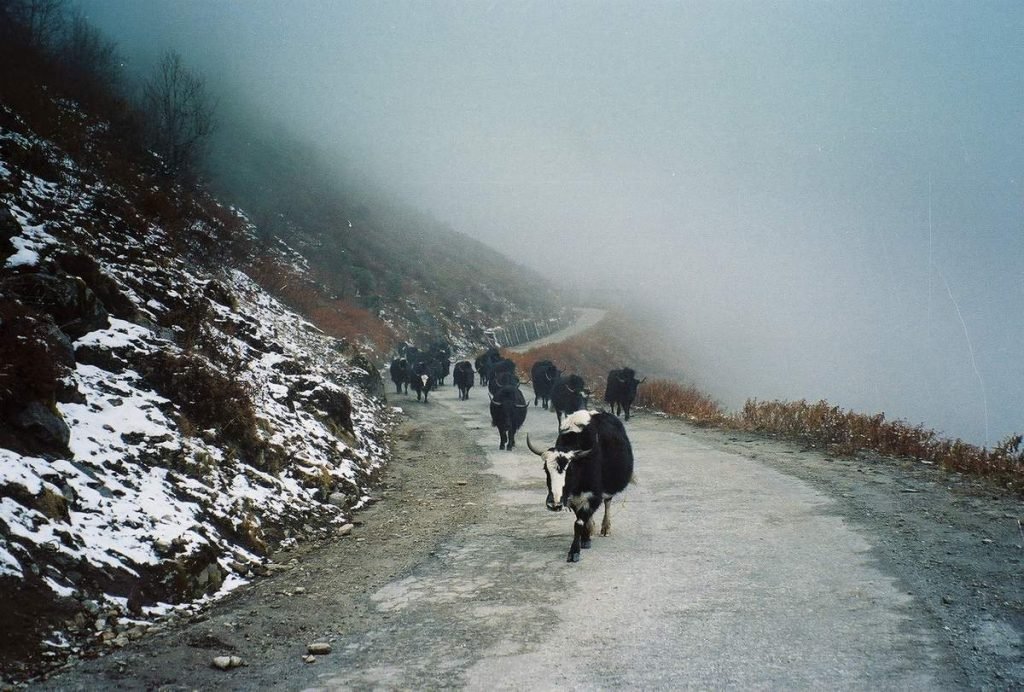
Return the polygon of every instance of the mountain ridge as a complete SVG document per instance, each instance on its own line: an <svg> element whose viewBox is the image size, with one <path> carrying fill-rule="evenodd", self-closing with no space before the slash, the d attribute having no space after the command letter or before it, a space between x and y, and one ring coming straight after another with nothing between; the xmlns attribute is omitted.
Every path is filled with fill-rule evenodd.
<svg viewBox="0 0 1024 692"><path fill-rule="evenodd" d="M266 234L243 210L222 202L197 181L166 176L135 134L135 117L113 99L93 111L64 87L44 55L19 54L19 72L0 68L0 548L1 617L8 624L0 635L0 676L27 680L73 655L89 656L124 645L167 617L187 617L203 603L278 567L271 556L283 547L345 532L390 455L392 416L376 366L398 342L442 338L464 353L481 347L484 330L510 317L545 316L551 301L521 305L508 296L530 294L530 285L512 287L517 269L464 289L476 266L471 252L464 273L432 276L413 297L398 293L372 305L325 279L332 266L316 263L315 243L297 249L278 234ZM458 265L458 250L441 241L432 251ZM435 243L425 227L423 248ZM500 265L500 256L475 249Z"/></svg>

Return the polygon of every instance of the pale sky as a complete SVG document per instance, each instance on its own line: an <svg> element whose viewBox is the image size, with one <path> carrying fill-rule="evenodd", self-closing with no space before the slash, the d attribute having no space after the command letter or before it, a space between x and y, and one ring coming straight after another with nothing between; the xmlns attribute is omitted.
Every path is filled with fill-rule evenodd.
<svg viewBox="0 0 1024 692"><path fill-rule="evenodd" d="M735 408L747 397L827 399L842 406L909 419L974 442L990 444L1024 426L1024 264L1024 3L979 1L605 2L271 2L267 0L93 0L81 4L140 69L163 49L174 48L212 79L238 85L264 115L282 120L394 196L581 291L648 307L676 337L684 374Z"/></svg>

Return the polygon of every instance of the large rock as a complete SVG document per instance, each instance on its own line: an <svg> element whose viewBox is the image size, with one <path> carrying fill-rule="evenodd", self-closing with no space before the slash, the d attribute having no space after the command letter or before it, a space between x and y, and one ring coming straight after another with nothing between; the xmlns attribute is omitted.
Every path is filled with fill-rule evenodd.
<svg viewBox="0 0 1024 692"><path fill-rule="evenodd" d="M13 215L5 206L0 209L0 261L4 261L9 257L15 253L16 249L11 240L22 232L21 227Z"/></svg>
<svg viewBox="0 0 1024 692"><path fill-rule="evenodd" d="M369 395L380 401L386 400L384 382L379 371L373 363L367 357L357 351L350 361L357 369L353 371L353 378L361 389Z"/></svg>
<svg viewBox="0 0 1024 692"><path fill-rule="evenodd" d="M56 259L57 264L70 275L80 278L86 285L99 299L107 310L116 317L130 321L134 321L138 316L138 310L114 279L104 272L97 261L91 256L85 253L71 252L60 255Z"/></svg>
<svg viewBox="0 0 1024 692"><path fill-rule="evenodd" d="M11 422L14 426L31 436L44 447L64 456L70 456L68 445L70 438L70 428L56 409L42 402L35 400L30 402L11 418Z"/></svg>
<svg viewBox="0 0 1024 692"><path fill-rule="evenodd" d="M50 315L63 332L73 340L95 330L109 327L109 319L107 311L102 303L82 279L65 274L52 274L41 272L31 272L11 276L0 282L0 292L16 297L24 303Z"/></svg>
<svg viewBox="0 0 1024 692"><path fill-rule="evenodd" d="M309 401L331 422L350 433L354 433L353 423L351 418L352 410L351 398L344 392L329 385L324 385L316 388L307 395Z"/></svg>

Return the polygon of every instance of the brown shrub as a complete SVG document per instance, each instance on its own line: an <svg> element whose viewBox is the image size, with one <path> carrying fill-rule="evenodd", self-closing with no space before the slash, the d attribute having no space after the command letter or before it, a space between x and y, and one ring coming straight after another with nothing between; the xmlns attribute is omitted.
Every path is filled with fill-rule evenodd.
<svg viewBox="0 0 1024 692"><path fill-rule="evenodd" d="M243 383L218 371L203 358L191 355L176 355L165 352L157 352L146 357L141 369L144 379L161 394L177 405L189 423L182 428L200 429L215 429L219 438L235 446L257 465L263 465L266 443L261 439L251 393Z"/></svg>
<svg viewBox="0 0 1024 692"><path fill-rule="evenodd" d="M748 400L735 420L737 425L748 430L770 434L822 447L835 454L851 455L864 451L872 451L885 456L915 459L936 464L947 470L989 477L1006 486L1024 490L1024 453L1021 449L1022 435L1011 435L990 450L956 439L941 438L936 432L919 425L913 426L901 420L886 421L883 413L870 415L846 411L823 400L812 404L804 400L793 402Z"/></svg>
<svg viewBox="0 0 1024 692"><path fill-rule="evenodd" d="M684 417L700 425L723 425L727 417L721 405L705 393L694 387L663 379L655 379L643 383L638 389L635 405L661 411L670 415Z"/></svg>

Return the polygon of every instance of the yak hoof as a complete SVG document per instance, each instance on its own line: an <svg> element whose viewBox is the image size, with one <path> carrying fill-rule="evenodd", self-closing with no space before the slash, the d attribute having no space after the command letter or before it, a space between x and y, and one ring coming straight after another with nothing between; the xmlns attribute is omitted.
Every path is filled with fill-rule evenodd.
<svg viewBox="0 0 1024 692"><path fill-rule="evenodd" d="M576 552L574 553L570 552L567 559L567 562L571 563L580 562L580 553Z"/></svg>
<svg viewBox="0 0 1024 692"><path fill-rule="evenodd" d="M504 443L500 443L499 446L499 450L503 450L505 449L505 445Z"/></svg>
<svg viewBox="0 0 1024 692"><path fill-rule="evenodd" d="M592 542L590 539L586 539L581 542L581 548L583 549L587 549L591 548L592 544Z"/></svg>

